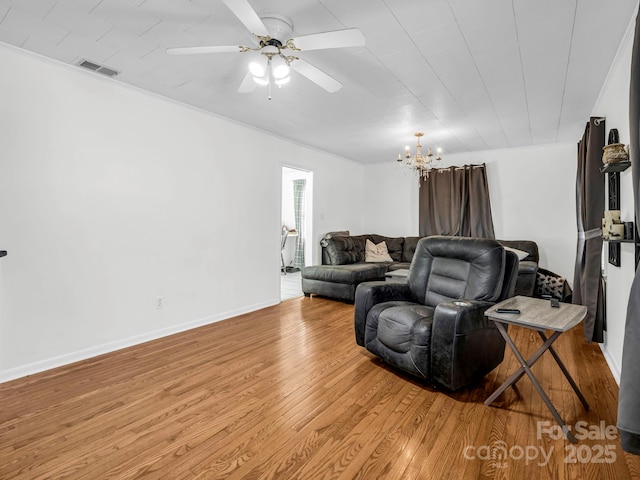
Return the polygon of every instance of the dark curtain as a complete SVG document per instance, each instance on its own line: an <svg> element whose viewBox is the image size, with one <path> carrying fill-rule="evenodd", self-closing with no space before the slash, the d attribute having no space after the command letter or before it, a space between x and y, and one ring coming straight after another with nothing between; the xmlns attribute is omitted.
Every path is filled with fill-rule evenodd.
<svg viewBox="0 0 640 480"><path fill-rule="evenodd" d="M486 173L486 166L483 164L432 170L427 178L421 179L419 198L419 236L441 235L495 238Z"/></svg>
<svg viewBox="0 0 640 480"><path fill-rule="evenodd" d="M604 303L604 292L602 284L601 266L602 244L601 227L605 203L604 176L599 169L602 165L602 148L605 143L605 123L593 116L586 126L584 134L578 145L578 153L576 183L576 213L578 234L572 303L586 306L588 311L584 323L584 334L587 341L603 342L604 320L605 316Z"/></svg>
<svg viewBox="0 0 640 480"><path fill-rule="evenodd" d="M620 430L620 439L623 450L640 456L640 275L637 269L631 288L627 311L620 382L618 417L617 425ZM640 17L637 17L632 55L630 87L629 114L630 144L629 148L632 172L636 227L638 223L640 208L640 56Z"/></svg>

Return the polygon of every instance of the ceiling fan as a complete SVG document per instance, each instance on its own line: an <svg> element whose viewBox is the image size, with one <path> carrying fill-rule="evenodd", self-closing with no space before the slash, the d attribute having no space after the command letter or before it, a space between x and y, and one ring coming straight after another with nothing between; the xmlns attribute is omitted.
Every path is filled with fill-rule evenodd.
<svg viewBox="0 0 640 480"><path fill-rule="evenodd" d="M167 53L173 55L181 55L211 53L257 52L261 55L250 63L248 72L239 87L238 92L245 93L253 91L258 84L271 86L272 82L279 86L289 82L289 70L293 69L329 92L336 92L343 86L339 81L297 56L299 52L314 50L360 46L365 44L364 35L356 28L352 28L289 38L293 31L293 23L285 17L275 14L258 15L247 0L222 0L225 4L238 18L255 38L258 42L255 47L233 45L181 47L167 49Z"/></svg>

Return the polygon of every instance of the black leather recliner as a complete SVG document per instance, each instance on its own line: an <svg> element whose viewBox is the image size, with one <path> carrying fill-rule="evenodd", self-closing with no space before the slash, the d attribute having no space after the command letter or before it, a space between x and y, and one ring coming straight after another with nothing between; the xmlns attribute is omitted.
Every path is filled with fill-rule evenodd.
<svg viewBox="0 0 640 480"><path fill-rule="evenodd" d="M497 240L457 237L432 236L419 241L411 263L407 283L367 282L360 284L356 290L354 323L357 343L395 367L422 379L432 381L452 390L466 386L485 375L502 362L504 357L505 341L492 322L484 316L484 311L497 302L513 296L518 268L518 258L514 253L505 251Z"/></svg>

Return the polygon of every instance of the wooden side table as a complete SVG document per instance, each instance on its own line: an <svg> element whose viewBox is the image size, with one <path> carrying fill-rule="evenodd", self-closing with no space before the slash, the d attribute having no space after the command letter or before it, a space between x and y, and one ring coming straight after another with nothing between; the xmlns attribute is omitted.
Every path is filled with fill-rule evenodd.
<svg viewBox="0 0 640 480"><path fill-rule="evenodd" d="M494 402L508 387L515 384L523 375L527 375L569 440L573 443L577 441L561 417L531 370L531 366L540 358L545 351L549 350L586 410L590 408L585 398L554 349L552 345L561 334L580 323L586 316L587 310L585 306L560 303L560 308L553 308L548 300L539 299L521 296L517 296L494 305L484 313L495 324L521 365L485 402L487 406ZM518 349L504 326L508 324L517 325L537 331L543 341L542 346L526 360ZM517 309L522 313L518 314L499 313L495 311L500 308ZM549 338L544 333L549 330L554 332Z"/></svg>

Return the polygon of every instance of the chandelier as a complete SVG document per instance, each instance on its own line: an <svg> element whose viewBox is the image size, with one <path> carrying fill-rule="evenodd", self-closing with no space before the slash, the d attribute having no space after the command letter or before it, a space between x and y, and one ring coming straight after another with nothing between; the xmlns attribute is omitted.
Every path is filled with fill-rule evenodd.
<svg viewBox="0 0 640 480"><path fill-rule="evenodd" d="M419 179L428 177L432 168L438 168L436 162L441 161L441 148L437 148L435 159L431 147L427 147L427 151L426 155L422 154L420 139L424 136L424 132L418 132L413 135L417 137L416 153L412 156L410 151L410 147L406 145L404 156L406 160L403 164L402 154L398 154L397 161L399 165L407 166L412 169Z"/></svg>

